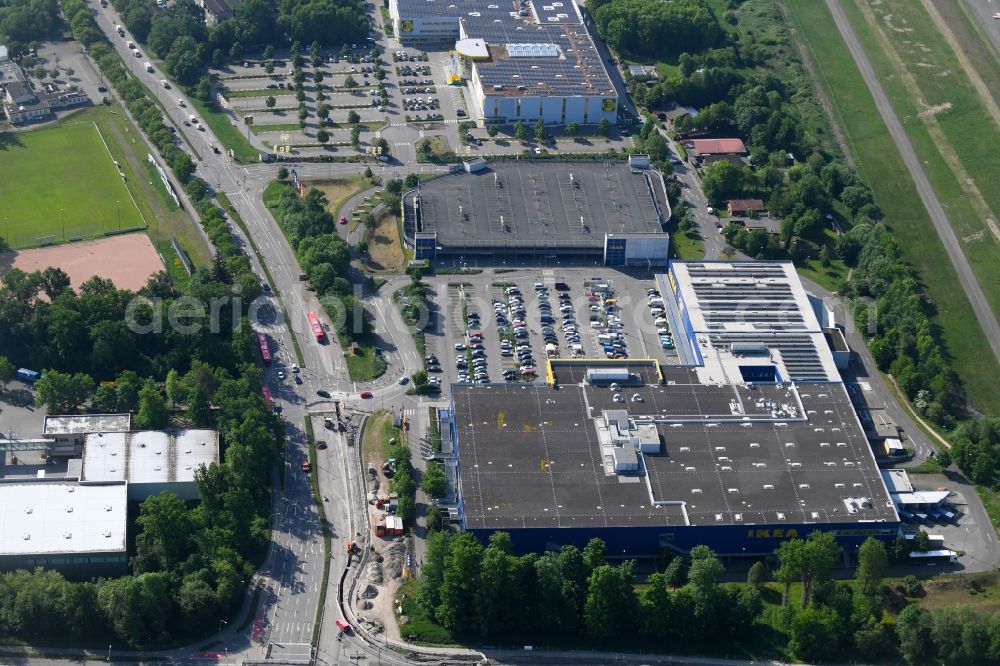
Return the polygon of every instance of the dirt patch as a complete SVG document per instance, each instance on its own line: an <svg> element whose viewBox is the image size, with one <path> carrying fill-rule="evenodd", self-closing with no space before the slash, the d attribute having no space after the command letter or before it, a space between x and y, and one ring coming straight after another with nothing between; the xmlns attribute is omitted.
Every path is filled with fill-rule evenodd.
<svg viewBox="0 0 1000 666"><path fill-rule="evenodd" d="M136 291L144 286L152 274L163 269L163 265L148 236L143 233L135 233L125 235L51 247L0 254L0 272L7 270L12 266L28 272L54 267L60 268L68 274L73 288L78 288L82 283L95 276L110 279L118 288Z"/></svg>
<svg viewBox="0 0 1000 666"><path fill-rule="evenodd" d="M1000 580L996 572L986 572L959 576L950 576L924 581L923 586L927 594L919 600L920 606L930 609L946 606L967 605L974 607L978 612L992 612L1000 609Z"/></svg>
<svg viewBox="0 0 1000 666"><path fill-rule="evenodd" d="M397 216L393 213L386 211L378 219L378 223L374 231L369 235L367 268L377 271L400 272L405 268L405 255L399 237Z"/></svg>
<svg viewBox="0 0 1000 666"><path fill-rule="evenodd" d="M941 112L946 111L952 108L951 102L944 102L944 103L932 106L930 106L924 110L918 113L918 117L923 118L934 115Z"/></svg>
<svg viewBox="0 0 1000 666"><path fill-rule="evenodd" d="M336 178L306 182L310 186L320 190L326 197L329 203L326 209L337 218L341 214L340 210L349 198L361 190L365 184L365 180L361 175L344 178Z"/></svg>

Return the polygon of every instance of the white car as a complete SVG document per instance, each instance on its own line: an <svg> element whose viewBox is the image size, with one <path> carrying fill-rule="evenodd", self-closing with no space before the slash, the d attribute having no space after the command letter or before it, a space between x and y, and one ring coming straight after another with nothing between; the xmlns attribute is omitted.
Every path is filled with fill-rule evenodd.
<svg viewBox="0 0 1000 666"><path fill-rule="evenodd" d="M404 385L408 383L409 382L409 378L405 376L401 376L396 382L400 385Z"/></svg>
<svg viewBox="0 0 1000 666"><path fill-rule="evenodd" d="M300 369L298 365L297 364L293 364L291 367L293 373L299 373L300 371Z"/></svg>

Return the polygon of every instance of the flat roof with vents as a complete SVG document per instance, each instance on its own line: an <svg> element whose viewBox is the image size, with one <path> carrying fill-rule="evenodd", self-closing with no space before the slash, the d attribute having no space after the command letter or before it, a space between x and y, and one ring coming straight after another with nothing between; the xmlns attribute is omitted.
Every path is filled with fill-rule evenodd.
<svg viewBox="0 0 1000 666"><path fill-rule="evenodd" d="M707 381L729 381L743 373L748 380L767 381L767 368L774 368L773 381L840 382L841 378L824 333L793 264L786 261L673 261L668 275L658 277L663 295L672 294L683 319L682 328L687 334L679 343L688 345L691 356L701 358Z"/></svg>
<svg viewBox="0 0 1000 666"><path fill-rule="evenodd" d="M127 433L94 434L86 436L82 472L84 482L127 481L132 484L190 483L194 481L195 472L200 465L219 461L218 432L213 430L179 430L175 431L142 431Z"/></svg>
<svg viewBox="0 0 1000 666"><path fill-rule="evenodd" d="M663 382L621 388L625 402L614 402L614 390L585 384L586 365L559 367L557 374L558 388L535 385L452 386L460 487L466 528L483 530L562 527L683 526L828 523L898 522L898 517L843 384L805 384L786 386L703 385L694 370L667 368ZM660 454L640 454L639 474L614 474L613 467L619 456L603 442L604 414L624 411L639 428L653 427L663 445ZM872 506L849 512L845 499L866 497Z"/></svg>
<svg viewBox="0 0 1000 666"><path fill-rule="evenodd" d="M85 414L81 415L60 415L46 416L44 421L43 434L47 436L104 432L127 432L130 428L130 414Z"/></svg>
<svg viewBox="0 0 1000 666"><path fill-rule="evenodd" d="M521 160L489 162L487 167L474 173L462 172L443 176L424 183L403 197L406 237L411 238L414 232L436 233L441 252L473 251L477 248L501 251L505 248L562 247L584 251L603 251L606 233L663 233L660 216L669 206L659 173L653 170L633 171L626 162L536 162Z"/></svg>
<svg viewBox="0 0 1000 666"><path fill-rule="evenodd" d="M0 484L0 556L16 556L91 553L123 553L126 548L127 503L125 484L87 485L48 482Z"/></svg>

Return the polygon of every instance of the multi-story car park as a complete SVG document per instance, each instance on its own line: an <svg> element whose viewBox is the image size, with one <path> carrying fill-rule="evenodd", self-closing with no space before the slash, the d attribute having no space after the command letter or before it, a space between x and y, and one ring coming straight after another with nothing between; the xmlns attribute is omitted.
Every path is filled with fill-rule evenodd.
<svg viewBox="0 0 1000 666"><path fill-rule="evenodd" d="M558 255L580 259L598 259L611 266L666 266L669 238L663 228L671 214L662 175L642 160L614 162L490 162L476 160L465 163L465 170L428 181L403 195L404 232L417 260L434 260L447 255L471 256L480 255L546 259Z"/></svg>
<svg viewBox="0 0 1000 666"><path fill-rule="evenodd" d="M666 300L674 300L674 330L690 331L694 325L680 325L677 319L718 323L721 330L741 331L742 340L697 335L689 343L698 347L697 362L668 368L651 359L580 359L547 361L546 385L454 386L449 422L454 456L451 476L458 498L453 514L463 527L485 540L495 530L508 531L519 551L538 550L560 544L583 544L594 536L606 540L609 552L629 556L655 556L666 550L684 552L702 543L727 556L769 555L783 539L807 536L813 529L832 532L849 555L869 535L887 541L899 534L899 517L823 336L803 335L812 345L810 358L799 358L802 347L790 337L820 328L792 264L760 262L700 262L675 266L663 281L676 288L662 291ZM721 294L730 286L736 299Z"/></svg>
<svg viewBox="0 0 1000 666"><path fill-rule="evenodd" d="M528 0L513 4L490 4L468 0L390 0L389 9L395 31L403 45L446 46L453 49L449 74L453 81L464 80L469 84L478 116L489 122L505 124L541 120L547 124L595 124L604 119L615 123L618 110L617 94L577 5L571 0L545 4Z"/></svg>

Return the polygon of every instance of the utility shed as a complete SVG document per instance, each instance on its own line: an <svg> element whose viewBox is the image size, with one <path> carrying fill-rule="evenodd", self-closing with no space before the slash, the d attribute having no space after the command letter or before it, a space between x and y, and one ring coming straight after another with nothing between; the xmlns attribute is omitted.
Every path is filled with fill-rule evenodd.
<svg viewBox="0 0 1000 666"><path fill-rule="evenodd" d="M70 577L111 576L125 574L127 567L126 537L127 504L125 484L78 485L74 483L35 482L0 484L0 570L31 569L39 566L57 570Z"/></svg>
<svg viewBox="0 0 1000 666"><path fill-rule="evenodd" d="M586 377L589 384L603 384L629 381L631 377L628 369L624 367L618 368L591 368L587 370Z"/></svg>
<svg viewBox="0 0 1000 666"><path fill-rule="evenodd" d="M100 433L86 436L81 478L86 482L128 481L128 500L137 501L164 491L169 491L188 501L199 498L194 475L200 465L208 465L219 460L218 432L213 430L179 430L175 431L142 431L127 433Z"/></svg>

